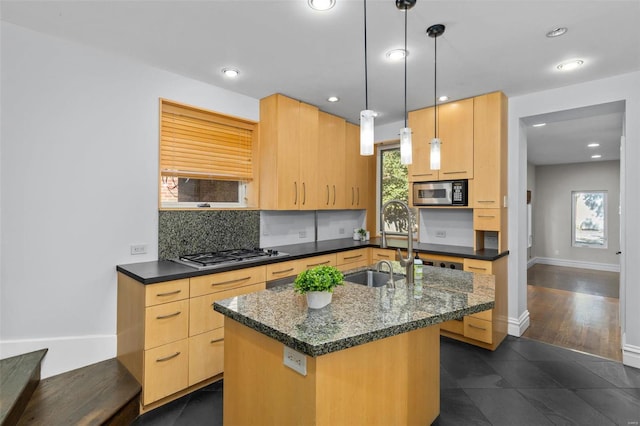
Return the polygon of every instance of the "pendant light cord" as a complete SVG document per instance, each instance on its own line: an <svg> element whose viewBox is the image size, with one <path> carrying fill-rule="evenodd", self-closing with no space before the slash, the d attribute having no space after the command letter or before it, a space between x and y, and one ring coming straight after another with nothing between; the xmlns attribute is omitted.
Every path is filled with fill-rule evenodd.
<svg viewBox="0 0 640 426"><path fill-rule="evenodd" d="M364 46L365 78L365 110L368 110L368 72L367 49L367 0L364 0Z"/></svg>
<svg viewBox="0 0 640 426"><path fill-rule="evenodd" d="M404 10L405 14L404 43L404 102L404 127L407 128L407 58L408 54L407 47L407 20L408 10L406 7Z"/></svg>
<svg viewBox="0 0 640 426"><path fill-rule="evenodd" d="M437 55L437 37L434 37L434 126L435 138L438 138L438 132L437 111Z"/></svg>

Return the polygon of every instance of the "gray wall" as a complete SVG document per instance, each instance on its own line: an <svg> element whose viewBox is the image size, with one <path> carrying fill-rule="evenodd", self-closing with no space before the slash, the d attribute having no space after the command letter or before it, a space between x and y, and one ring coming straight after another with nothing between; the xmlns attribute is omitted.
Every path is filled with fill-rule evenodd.
<svg viewBox="0 0 640 426"><path fill-rule="evenodd" d="M527 190L531 192L532 196L530 206L531 210L531 216L533 213L534 207L536 203L536 196L535 198L536 190L535 180L536 178L536 166L530 163L527 163ZM532 242L532 246L527 248L527 260L533 259L534 255L534 250L535 240ZM535 228L535 224L532 217L530 221L531 227L531 236L533 240L533 233Z"/></svg>
<svg viewBox="0 0 640 426"><path fill-rule="evenodd" d="M535 168L535 191L531 197L535 201L533 211L534 234L533 256L538 257L589 263L618 264L619 260L615 253L620 249L619 239L620 219L618 212L620 188L620 161L600 161L600 162L559 165L539 166ZM607 203L608 249L572 247L571 240L571 192L580 190L606 190L608 199Z"/></svg>

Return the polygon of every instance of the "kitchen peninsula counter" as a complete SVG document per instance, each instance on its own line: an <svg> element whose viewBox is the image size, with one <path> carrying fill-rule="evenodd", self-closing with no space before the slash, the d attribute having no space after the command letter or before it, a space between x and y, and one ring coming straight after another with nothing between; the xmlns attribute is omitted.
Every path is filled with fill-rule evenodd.
<svg viewBox="0 0 640 426"><path fill-rule="evenodd" d="M396 289L372 288L348 282L336 288L330 305L318 310L308 310L304 296L295 293L291 284L215 302L214 309L225 316L225 366L224 425L259 424L289 425L302 424L328 425L345 424L431 424L439 413L439 323L489 309L494 307L494 276L424 266L424 284L421 291L398 280ZM300 365L304 364L304 375L283 364L288 348L295 349L294 360Z"/></svg>

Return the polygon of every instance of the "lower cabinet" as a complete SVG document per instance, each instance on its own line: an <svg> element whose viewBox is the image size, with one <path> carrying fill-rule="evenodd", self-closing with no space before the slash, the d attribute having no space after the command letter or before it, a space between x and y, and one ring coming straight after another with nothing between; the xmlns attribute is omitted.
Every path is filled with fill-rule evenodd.
<svg viewBox="0 0 640 426"><path fill-rule="evenodd" d="M370 262L369 257L369 248L361 248L363 249L358 249L341 252L336 253L336 260L337 268L343 271L369 266Z"/></svg>

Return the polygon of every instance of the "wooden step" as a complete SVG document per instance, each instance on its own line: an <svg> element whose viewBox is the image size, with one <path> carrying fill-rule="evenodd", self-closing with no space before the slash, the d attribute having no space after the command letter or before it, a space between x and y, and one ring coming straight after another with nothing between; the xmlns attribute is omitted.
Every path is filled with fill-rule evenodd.
<svg viewBox="0 0 640 426"><path fill-rule="evenodd" d="M43 349L36 351L0 360L0 425L12 425L16 424L24 410L40 381L41 361L49 349Z"/></svg>
<svg viewBox="0 0 640 426"><path fill-rule="evenodd" d="M42 380L32 397L17 425L129 425L139 415L139 402L141 386L118 360L114 358Z"/></svg>

